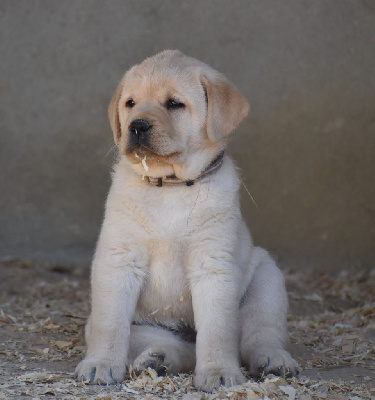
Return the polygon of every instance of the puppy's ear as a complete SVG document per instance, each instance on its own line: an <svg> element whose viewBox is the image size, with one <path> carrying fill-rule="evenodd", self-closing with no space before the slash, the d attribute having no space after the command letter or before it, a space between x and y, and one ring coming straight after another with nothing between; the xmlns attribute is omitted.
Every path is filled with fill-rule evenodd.
<svg viewBox="0 0 375 400"><path fill-rule="evenodd" d="M247 115L249 111L249 104L243 96L234 85L221 74L215 73L209 78L205 75L201 75L201 82L205 91L207 99L207 110L206 129L209 140L213 142L218 142L229 135Z"/></svg>
<svg viewBox="0 0 375 400"><path fill-rule="evenodd" d="M121 129L119 117L119 102L121 95L124 83L124 77L120 82L109 104L108 111L108 115L110 123L111 128L113 132L114 138L116 144L118 143L121 137Z"/></svg>

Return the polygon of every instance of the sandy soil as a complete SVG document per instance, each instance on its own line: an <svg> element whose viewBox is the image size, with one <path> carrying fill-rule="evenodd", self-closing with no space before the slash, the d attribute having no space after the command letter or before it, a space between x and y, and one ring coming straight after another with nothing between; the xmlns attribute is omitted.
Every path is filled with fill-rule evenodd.
<svg viewBox="0 0 375 400"><path fill-rule="evenodd" d="M338 276L331 276L323 272L298 272L284 271L290 299L290 314L288 321L291 343L290 350L304 368L299 378L285 379L270 375L259 381L251 379L244 385L219 391L212 394L197 392L192 385L192 375L181 375L177 377L157 377L152 369L137 377L130 377L120 385L106 387L74 382L73 372L84 351L83 329L89 309L88 267L77 267L62 265L41 265L28 260L0 260L0 399L47 399L52 398L63 399L86 398L105 399L130 398L157 399L161 398L204 399L353 399L375 399L375 271L358 270L354 272L343 272Z"/></svg>

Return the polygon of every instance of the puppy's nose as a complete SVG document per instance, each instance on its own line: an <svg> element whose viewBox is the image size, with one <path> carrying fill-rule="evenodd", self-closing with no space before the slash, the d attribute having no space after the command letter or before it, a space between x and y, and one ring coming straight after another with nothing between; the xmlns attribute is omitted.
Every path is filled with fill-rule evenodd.
<svg viewBox="0 0 375 400"><path fill-rule="evenodd" d="M135 135L142 134L146 133L151 127L150 123L146 120L142 119L134 119L130 124L129 128L131 133Z"/></svg>

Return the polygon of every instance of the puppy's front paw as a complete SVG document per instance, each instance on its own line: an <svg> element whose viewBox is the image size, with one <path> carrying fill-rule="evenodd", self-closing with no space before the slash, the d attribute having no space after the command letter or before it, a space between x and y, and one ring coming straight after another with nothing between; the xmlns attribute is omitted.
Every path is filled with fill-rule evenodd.
<svg viewBox="0 0 375 400"><path fill-rule="evenodd" d="M251 356L249 369L252 376L260 378L261 377L268 374L273 374L278 376L287 377L287 378L298 375L301 370L299 365L291 356L287 351L281 348L269 349L261 347L255 351Z"/></svg>
<svg viewBox="0 0 375 400"><path fill-rule="evenodd" d="M91 383L103 385L108 384L112 384L117 382L121 382L124 380L126 372L126 364L116 364L113 362L107 360L85 359L77 365L75 372L75 378L79 381L88 381Z"/></svg>
<svg viewBox="0 0 375 400"><path fill-rule="evenodd" d="M229 387L241 384L245 382L245 379L238 367L232 369L214 368L209 368L202 370L196 372L194 379L194 384L197 389L207 392L211 392L217 389L221 386Z"/></svg>

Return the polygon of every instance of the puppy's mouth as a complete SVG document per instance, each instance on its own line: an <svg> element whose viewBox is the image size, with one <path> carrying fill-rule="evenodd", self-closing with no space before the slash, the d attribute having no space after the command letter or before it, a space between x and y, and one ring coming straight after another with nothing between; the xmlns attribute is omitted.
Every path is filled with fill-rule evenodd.
<svg viewBox="0 0 375 400"><path fill-rule="evenodd" d="M168 154L158 153L156 151L145 146L141 146L134 149L129 152L126 152L127 157L133 164L137 164L142 162L143 165L150 163L167 163L171 164L177 160L181 154L181 152L177 151Z"/></svg>

